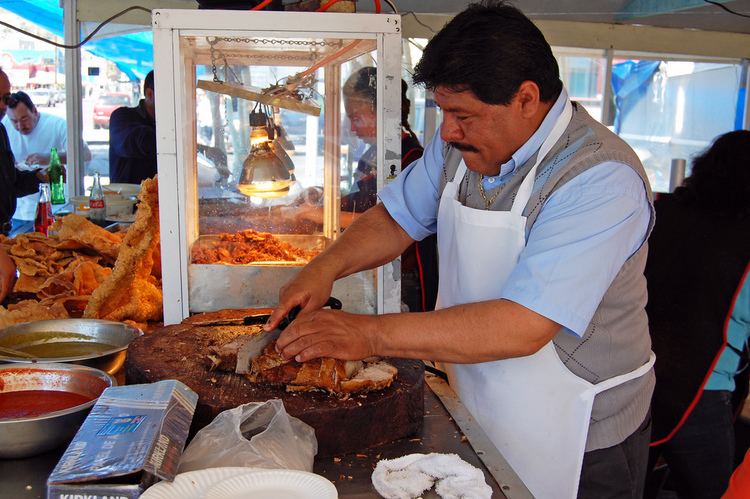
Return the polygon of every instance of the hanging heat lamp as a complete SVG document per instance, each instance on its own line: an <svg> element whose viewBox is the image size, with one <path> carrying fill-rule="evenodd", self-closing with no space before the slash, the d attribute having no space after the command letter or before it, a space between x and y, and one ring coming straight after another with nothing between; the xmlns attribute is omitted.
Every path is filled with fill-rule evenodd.
<svg viewBox="0 0 750 499"><path fill-rule="evenodd" d="M280 197L286 195L295 179L293 173L294 166L292 161L281 146L273 141L275 134L275 128L264 111L254 111L249 114L250 134L250 151L244 162L238 185L239 192L247 196L270 197Z"/></svg>

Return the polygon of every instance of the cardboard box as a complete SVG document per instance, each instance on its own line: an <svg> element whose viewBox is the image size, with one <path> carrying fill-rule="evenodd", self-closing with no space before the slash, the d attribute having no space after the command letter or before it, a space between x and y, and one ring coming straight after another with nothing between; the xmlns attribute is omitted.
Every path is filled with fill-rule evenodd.
<svg viewBox="0 0 750 499"><path fill-rule="evenodd" d="M176 474L180 458L186 441L198 398L197 394L181 382L174 380L166 380L155 383L108 388L102 394L49 477L47 483L47 499L114 499L137 498L149 486L160 479L172 480Z"/></svg>

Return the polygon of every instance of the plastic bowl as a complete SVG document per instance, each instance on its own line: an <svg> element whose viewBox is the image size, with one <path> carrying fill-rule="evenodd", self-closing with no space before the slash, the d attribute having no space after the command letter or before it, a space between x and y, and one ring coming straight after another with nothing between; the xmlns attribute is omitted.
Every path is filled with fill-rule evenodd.
<svg viewBox="0 0 750 499"><path fill-rule="evenodd" d="M108 195L105 199L106 207L106 217L128 215L133 214L135 203L135 201L131 199L111 199Z"/></svg>
<svg viewBox="0 0 750 499"><path fill-rule="evenodd" d="M82 216L87 217L89 212L89 196L74 196L70 198L70 202L73 208L75 214Z"/></svg>
<svg viewBox="0 0 750 499"><path fill-rule="evenodd" d="M72 407L35 416L15 418L0 418L0 458L21 458L36 455L58 447L70 441L103 391L110 386L116 386L116 380L103 371L85 366L65 364L42 364L30 365L8 364L0 366L0 396L5 393L30 390L66 392L84 396L88 401Z"/></svg>

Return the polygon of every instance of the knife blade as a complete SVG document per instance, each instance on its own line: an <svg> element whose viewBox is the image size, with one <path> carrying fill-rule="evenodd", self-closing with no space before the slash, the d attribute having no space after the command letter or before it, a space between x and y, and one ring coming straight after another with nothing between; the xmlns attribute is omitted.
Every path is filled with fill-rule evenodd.
<svg viewBox="0 0 750 499"><path fill-rule="evenodd" d="M301 310L301 306L295 306L289 312L280 322L277 328L271 331L262 331L245 340L240 346L237 353L237 363L235 371L240 374L244 374L250 371L252 360L258 357L269 343L277 340L280 334L297 316ZM245 325L262 325L266 323L270 317L270 314L259 314L245 317L244 322ZM324 306L339 310L343 307L341 301L333 297L329 297Z"/></svg>

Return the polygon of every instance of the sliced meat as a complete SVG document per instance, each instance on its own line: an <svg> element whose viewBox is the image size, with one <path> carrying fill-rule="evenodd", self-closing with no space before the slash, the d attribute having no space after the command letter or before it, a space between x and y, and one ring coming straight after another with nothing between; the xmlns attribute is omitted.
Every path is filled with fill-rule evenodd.
<svg viewBox="0 0 750 499"><path fill-rule="evenodd" d="M214 368L222 371L235 372L241 374L250 373L253 359L261 355L264 348L276 338L275 334L265 332L258 326L208 326L204 329L215 330L218 337L234 336L229 342L218 341L216 345L209 347L208 357Z"/></svg>
<svg viewBox="0 0 750 499"><path fill-rule="evenodd" d="M370 363L359 361L344 361L331 358L314 359L301 364L297 362L285 360L275 351L275 342L265 346L262 354L253 360L249 378L255 382L265 382L275 384L285 384L290 391L303 391L313 389L323 389L335 394L347 394L379 390L390 386L397 374L397 369L383 360Z"/></svg>
<svg viewBox="0 0 750 499"><path fill-rule="evenodd" d="M377 362L368 364L353 377L349 379L342 381L340 389L345 393L357 393L381 390L390 386L396 377L398 372L397 368L390 364L384 361Z"/></svg>

